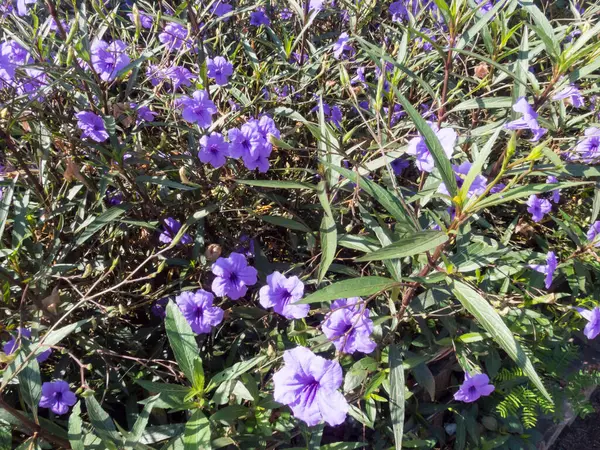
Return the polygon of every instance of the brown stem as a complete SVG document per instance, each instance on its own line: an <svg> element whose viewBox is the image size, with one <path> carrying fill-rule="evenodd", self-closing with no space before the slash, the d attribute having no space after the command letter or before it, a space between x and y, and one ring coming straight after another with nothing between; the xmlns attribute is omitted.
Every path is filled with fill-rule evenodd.
<svg viewBox="0 0 600 450"><path fill-rule="evenodd" d="M57 436L56 436L35 423L19 411L13 408L9 405L0 396L0 407L14 417L29 431L31 435L37 435L43 439L61 448L68 449L72 449L69 441Z"/></svg>
<svg viewBox="0 0 600 450"><path fill-rule="evenodd" d="M444 65L444 78L443 83L442 94L440 104L438 110L438 126L440 126L446 114L446 103L448 88L449 79L450 73L452 69L452 62L453 54L451 49L454 45L454 37L452 34L450 37L449 48L446 59Z"/></svg>

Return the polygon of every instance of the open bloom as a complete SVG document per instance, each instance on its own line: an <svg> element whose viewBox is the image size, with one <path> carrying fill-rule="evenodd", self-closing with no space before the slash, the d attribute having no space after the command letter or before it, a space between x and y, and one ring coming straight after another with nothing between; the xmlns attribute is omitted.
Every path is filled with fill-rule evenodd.
<svg viewBox="0 0 600 450"><path fill-rule="evenodd" d="M223 309L213 306L214 295L202 289L200 289L193 292L187 291L180 293L175 300L180 310L193 331L198 334L210 333L211 329L222 322L224 313Z"/></svg>
<svg viewBox="0 0 600 450"><path fill-rule="evenodd" d="M164 219L163 230L159 236L159 241L163 243L167 244L171 243L173 239L178 233L181 228L181 223L172 217L167 217L169 218ZM181 238L179 242L181 244L189 244L193 242L192 238L189 234L185 233Z"/></svg>
<svg viewBox="0 0 600 450"><path fill-rule="evenodd" d="M351 55L354 53L354 49L349 43L349 38L348 33L345 32L341 34L336 42L333 46L333 54L336 59L341 59L344 53Z"/></svg>
<svg viewBox="0 0 600 450"><path fill-rule="evenodd" d="M556 189L556 190L551 191L552 196L551 197L551 201L554 203L559 203L560 199L560 189ZM554 184L558 183L558 181L557 177L551 175L547 177L546 183L549 184Z"/></svg>
<svg viewBox="0 0 600 450"><path fill-rule="evenodd" d="M212 3L211 10L212 14L216 15L217 17L221 17L227 14L233 10L233 7L228 3L222 0L216 0L216 1ZM225 21L229 21L228 17Z"/></svg>
<svg viewBox="0 0 600 450"><path fill-rule="evenodd" d="M69 410L77 401L76 395L70 391L69 385L66 381L60 380L52 382L45 382L42 384L41 395L39 406L43 408L49 408L54 414L61 415L66 414Z"/></svg>
<svg viewBox="0 0 600 450"><path fill-rule="evenodd" d="M322 330L329 340L333 342L337 350L346 353L351 354L357 351L369 354L375 350L377 344L369 337L373 331L373 322L369 319L370 312L360 297L354 297L352 298L335 300L330 307L332 311L323 322L322 326Z"/></svg>
<svg viewBox="0 0 600 450"><path fill-rule="evenodd" d="M590 127L585 130L584 135L585 137L576 145L575 154L569 158L573 160L580 160L587 163L590 163L597 159L600 155L600 128Z"/></svg>
<svg viewBox="0 0 600 450"><path fill-rule="evenodd" d="M259 292L260 300L260 304L265 308L271 308L279 314L289 319L297 319L306 317L310 309L310 305L306 304L295 305L295 303L303 297L304 291L304 285L300 279L296 276L287 277L277 271L267 276L267 285L262 287Z"/></svg>
<svg viewBox="0 0 600 450"><path fill-rule="evenodd" d="M221 134L213 131L210 136L203 136L200 140L200 150L198 156L201 162L211 164L213 167L218 168L224 165L226 161L226 157L228 154L229 145Z"/></svg>
<svg viewBox="0 0 600 450"><path fill-rule="evenodd" d="M535 195L531 195L527 202L528 209L527 210L532 216L532 220L535 222L540 222L543 218L545 214L549 213L552 209L552 205L549 200L540 198Z"/></svg>
<svg viewBox="0 0 600 450"><path fill-rule="evenodd" d="M587 338L591 340L597 337L600 332L600 307L596 307L591 310L586 310L582 308L575 308L588 322L584 329L584 333Z"/></svg>
<svg viewBox="0 0 600 450"><path fill-rule="evenodd" d="M433 157L431 154L423 137L420 135L409 141L406 153L410 155L416 156L416 165L421 171L432 172L435 166ZM435 123L429 122L428 123L438 138L447 157L451 158L454 151L454 147L457 137L456 132L450 128L444 128L440 129Z"/></svg>
<svg viewBox="0 0 600 450"><path fill-rule="evenodd" d="M257 10L252 12L250 18L250 25L252 25L258 27L263 25L266 26L270 26L271 22L269 18L266 14L263 8Z"/></svg>
<svg viewBox="0 0 600 450"><path fill-rule="evenodd" d="M168 51L176 50L180 49L186 40L187 36L187 29L181 25L177 23L173 22L169 22L165 27L163 31L158 35L160 42L166 45ZM188 44L189 47L189 41Z"/></svg>
<svg viewBox="0 0 600 450"><path fill-rule="evenodd" d="M529 267L537 272L542 273L546 275L545 280L545 285L546 289L549 289L552 283L554 274L556 270L558 263L556 256L554 252L551 251L547 253L546 265L534 264L530 264Z"/></svg>
<svg viewBox="0 0 600 450"><path fill-rule="evenodd" d="M344 422L349 408L346 399L338 390L342 383L343 377L341 365L336 361L330 361L316 355L306 347L296 347L295 349L286 351L283 356L285 364L273 377L275 401L289 406L295 417L305 422L309 426L314 426L323 421L332 426L338 425Z"/></svg>
<svg viewBox="0 0 600 450"><path fill-rule="evenodd" d="M27 5L35 4L37 0L17 0L17 15L22 16L26 16L29 12L29 6Z"/></svg>
<svg viewBox="0 0 600 450"><path fill-rule="evenodd" d="M538 114L531 105L529 105L525 97L520 97L512 107L514 111L522 114L522 117L518 119L505 124L505 128L511 130L516 130L523 129L532 131L533 135L532 141L538 141L547 131L547 129L541 128L537 120Z"/></svg>
<svg viewBox="0 0 600 450"><path fill-rule="evenodd" d="M95 40L91 46L91 62L94 69L103 81L113 81L116 77L119 71L126 67L130 62L130 58L125 52L127 46L122 40L115 40L109 44L102 40Z"/></svg>
<svg viewBox="0 0 600 450"><path fill-rule="evenodd" d="M482 396L489 396L495 389L494 385L489 384L489 377L485 374L477 374L472 376L465 372L465 379L459 390L454 395L454 400L470 403L477 400Z"/></svg>
<svg viewBox="0 0 600 450"><path fill-rule="evenodd" d="M478 174L469 187L467 194L468 197L479 196L483 194L487 187L487 180L484 175ZM473 165L467 161L459 165L452 165L454 170L458 188L461 188L468 173ZM449 196L450 195L443 181L438 188L438 192Z"/></svg>
<svg viewBox="0 0 600 450"><path fill-rule="evenodd" d="M217 85L226 85L228 81L228 78L232 75L233 71L233 65L229 62L222 56L217 56L213 59L208 58L207 63L207 73L209 77L214 78Z"/></svg>
<svg viewBox="0 0 600 450"><path fill-rule="evenodd" d="M3 346L3 352L7 355L14 353L17 349L16 337L12 336ZM24 328L19 328L18 331L20 335L20 340L29 340L31 337L31 330ZM47 360L52 352L51 348L40 353L36 358L39 363L41 363Z"/></svg>
<svg viewBox="0 0 600 450"><path fill-rule="evenodd" d="M570 103L573 107L580 108L585 106L583 97L579 89L575 84L571 84L553 96L551 100L565 100Z"/></svg>
<svg viewBox="0 0 600 450"><path fill-rule="evenodd" d="M0 43L0 88L3 88L5 84L8 85L12 82L15 76L16 64L13 62L11 49L7 42Z"/></svg>
<svg viewBox="0 0 600 450"><path fill-rule="evenodd" d="M208 128L212 123L212 115L216 113L217 109L213 101L209 97L205 90L198 90L193 93L192 97L182 97L179 101L179 106L183 108L182 117L189 122L196 123L203 128Z"/></svg>
<svg viewBox="0 0 600 450"><path fill-rule="evenodd" d="M74 114L78 121L78 126L82 132L81 139L89 138L97 142L104 142L109 138L109 134L107 133L103 119L94 113L89 111L84 111Z"/></svg>
<svg viewBox="0 0 600 450"><path fill-rule="evenodd" d="M587 237L589 241L594 242L599 234L600 234L600 221L595 221L590 227L590 228L587 233ZM597 241L594 246L596 247L600 247L600 240L597 240Z"/></svg>
<svg viewBox="0 0 600 450"><path fill-rule="evenodd" d="M212 273L216 276L212 284L212 291L218 296L222 297L227 296L233 300L237 300L245 295L249 286L254 285L257 281L257 271L254 267L248 266L245 256L239 253L232 252L228 258L219 257L212 267Z"/></svg>

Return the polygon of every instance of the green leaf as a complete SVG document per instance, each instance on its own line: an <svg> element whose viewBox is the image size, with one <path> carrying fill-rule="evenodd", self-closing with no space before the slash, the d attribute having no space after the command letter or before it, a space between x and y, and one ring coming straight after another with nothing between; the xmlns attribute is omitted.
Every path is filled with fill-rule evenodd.
<svg viewBox="0 0 600 450"><path fill-rule="evenodd" d="M31 358L25 366L18 376L19 382L19 390L24 400L32 411L34 417L37 421L38 413L38 406L41 396L41 390L42 384L40 371L38 362L35 358ZM23 363L26 357L31 351L29 343L22 341L14 362L17 367Z"/></svg>
<svg viewBox="0 0 600 450"><path fill-rule="evenodd" d="M236 180L236 183L250 186L259 187L273 188L278 189L302 189L315 190L318 188L316 186L310 183L299 182L291 181L269 180Z"/></svg>
<svg viewBox="0 0 600 450"><path fill-rule="evenodd" d="M85 400L88 416L93 426L96 433L101 439L103 443L111 449L115 449L121 446L122 439L109 415L102 408L93 395L89 395Z"/></svg>
<svg viewBox="0 0 600 450"><path fill-rule="evenodd" d="M530 379L539 391L552 403L552 399L543 384L528 356L523 350L521 346L515 339L513 334L493 307L476 291L467 285L457 280L450 280L449 285L452 291L461 303L478 321L482 326L492 337L495 341L523 371Z"/></svg>
<svg viewBox="0 0 600 450"><path fill-rule="evenodd" d="M169 301L166 309L165 328L172 350L180 368L191 383L194 379L194 361L199 355L199 349L196 340L195 334L177 306L174 302Z"/></svg>
<svg viewBox="0 0 600 450"><path fill-rule="evenodd" d="M183 439L184 445L184 450L188 450L211 449L211 434L209 421L200 409L196 409L192 414L185 427Z"/></svg>
<svg viewBox="0 0 600 450"><path fill-rule="evenodd" d="M456 43L456 48L461 49L465 47L479 32L479 31L491 21L492 21L500 9L505 7L506 3L505 1L500 1L495 4L491 10L486 13L470 28L462 34L457 44Z"/></svg>
<svg viewBox="0 0 600 450"><path fill-rule="evenodd" d="M530 0L519 0L519 4L527 11L533 20L536 26L532 28L543 42L549 56L556 61L560 52L559 45L559 41L555 34L552 26L544 13Z"/></svg>
<svg viewBox="0 0 600 450"><path fill-rule="evenodd" d="M210 416L210 420L215 422L222 421L228 423L232 423L237 419L244 416L249 413L250 409L247 407L240 405L229 405L217 411Z"/></svg>
<svg viewBox="0 0 600 450"><path fill-rule="evenodd" d="M394 437L396 450L402 450L402 445L405 408L405 383L404 370L401 357L400 346L396 344L389 345L390 388L390 415Z"/></svg>
<svg viewBox="0 0 600 450"><path fill-rule="evenodd" d="M556 189L563 189L576 186L581 186L592 182L559 182L561 183L548 184L550 183L526 185L495 194L491 195L474 206L478 209L477 210L501 204L521 198L528 197L531 195L544 193Z"/></svg>
<svg viewBox="0 0 600 450"><path fill-rule="evenodd" d="M172 188L177 190L188 191L198 190L201 186L195 186L187 185L171 180L167 178L155 176L142 175L135 178L136 182L140 183L144 183L144 182Z"/></svg>
<svg viewBox="0 0 600 450"><path fill-rule="evenodd" d="M265 215L257 217L264 221L287 229L311 233L311 230L304 224L291 219L286 218L279 216L268 216Z"/></svg>
<svg viewBox="0 0 600 450"><path fill-rule="evenodd" d="M409 235L403 236L400 240L378 250L374 251L356 259L357 262L371 261L375 261L412 256L432 250L448 241L448 236L444 233L440 231L422 231Z"/></svg>
<svg viewBox="0 0 600 450"><path fill-rule="evenodd" d="M502 129L501 127L498 127L492 136L488 140L477 156L477 158L471 167L464 181L459 193L460 198L464 201L467 197L468 192L475 178L482 172L484 164L485 164Z"/></svg>
<svg viewBox="0 0 600 450"><path fill-rule="evenodd" d="M2 202L0 208L0 242L2 242L2 236L5 228L8 215L12 202L15 186L19 176L15 176L12 180L12 182L9 186L3 187L3 193Z"/></svg>
<svg viewBox="0 0 600 450"><path fill-rule="evenodd" d="M367 446L367 443L357 442L335 442L337 443L328 444L320 446L320 450L352 450L362 448Z"/></svg>
<svg viewBox="0 0 600 450"><path fill-rule="evenodd" d="M334 260L337 248L337 230L333 215L325 188L325 182L321 181L318 186L318 197L324 210L324 214L322 219L320 228L321 248L322 254L318 274L318 283L321 283L333 261Z"/></svg>
<svg viewBox="0 0 600 450"><path fill-rule="evenodd" d="M164 408L177 409L184 408L188 403L185 399L193 393L193 389L186 386L154 382L143 380L136 380L136 382L150 393L154 393L161 394L159 399L155 403L154 408Z"/></svg>
<svg viewBox="0 0 600 450"><path fill-rule="evenodd" d="M151 413L155 403L161 395L159 394L150 398L146 403L142 411L136 420L133 427L131 431L128 435L125 442L125 448L134 450L139 442L145 430Z"/></svg>
<svg viewBox="0 0 600 450"><path fill-rule="evenodd" d="M194 370L192 383L193 389L201 395L203 393L205 381L205 376L204 372L203 365L201 358L199 356L194 359Z"/></svg>
<svg viewBox="0 0 600 450"><path fill-rule="evenodd" d="M511 97L503 96L499 97L481 98L477 98L466 100L460 103L453 108L450 112L454 112L477 109L503 109L510 108L514 102Z"/></svg>
<svg viewBox="0 0 600 450"><path fill-rule="evenodd" d="M297 304L307 304L330 301L340 298L344 298L360 296L367 296L381 292L392 288L398 286L398 283L392 279L377 276L364 277L340 281L332 284L312 294L297 302Z"/></svg>
<svg viewBox="0 0 600 450"><path fill-rule="evenodd" d="M458 190L454 170L437 136L420 114L404 96L392 85L392 87L404 109L409 116L424 139L427 147L435 163L435 167L439 170L441 178L452 197L456 197Z"/></svg>
<svg viewBox="0 0 600 450"><path fill-rule="evenodd" d="M247 372L266 359L266 356L258 356L249 360L236 363L232 366L216 374L211 380L206 388L206 392L209 392L220 384L227 381L233 380Z"/></svg>
<svg viewBox="0 0 600 450"><path fill-rule="evenodd" d="M68 422L68 438L71 445L72 450L86 450L83 442L82 426L81 413L81 405L79 401L78 401L73 408L70 414Z"/></svg>
<svg viewBox="0 0 600 450"><path fill-rule="evenodd" d="M131 205L120 205L111 208L93 219L85 228L81 234L75 241L75 246L78 247L92 237L96 233L106 226L114 222L122 215L131 208ZM82 231L79 228L76 232Z"/></svg>
<svg viewBox="0 0 600 450"><path fill-rule="evenodd" d="M529 68L529 48L528 31L527 26L524 26L519 51L517 55L517 60L515 63L515 74L517 78L526 78ZM514 83L512 89L512 104L516 103L519 98L525 96L526 92L525 87L519 83ZM511 110L511 119L515 120L518 114L515 110Z"/></svg>

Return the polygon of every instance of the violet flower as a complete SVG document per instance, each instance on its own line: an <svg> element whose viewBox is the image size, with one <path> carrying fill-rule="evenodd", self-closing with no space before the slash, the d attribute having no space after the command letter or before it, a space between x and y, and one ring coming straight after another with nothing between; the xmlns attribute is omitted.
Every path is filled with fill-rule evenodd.
<svg viewBox="0 0 600 450"><path fill-rule="evenodd" d="M0 89L6 86L10 86L10 83L14 80L16 72L16 66L11 58L12 54L10 46L6 42L0 43Z"/></svg>
<svg viewBox="0 0 600 450"><path fill-rule="evenodd" d="M261 8L252 12L250 18L250 25L258 27L262 26L266 26L266 27L270 26L271 22L270 18L266 14L264 8Z"/></svg>
<svg viewBox="0 0 600 450"><path fill-rule="evenodd" d="M159 240L161 243L170 244L175 237L181 229L181 223L172 217L169 217L163 220L163 230L159 236ZM192 243L193 241L191 237L187 232L180 238L179 244L187 245Z"/></svg>
<svg viewBox="0 0 600 450"><path fill-rule="evenodd" d="M465 372L465 380L458 390L454 395L454 400L470 403L476 401L482 396L488 396L496 389L493 385L489 383L489 377L485 374L476 374L472 376Z"/></svg>
<svg viewBox="0 0 600 450"><path fill-rule="evenodd" d="M180 293L175 300L182 314L185 318L194 333L201 334L206 334L211 332L212 328L220 324L223 320L224 312L220 307L213 306L214 297L213 293L200 289L193 292L187 291Z"/></svg>
<svg viewBox="0 0 600 450"><path fill-rule="evenodd" d="M504 127L510 130L516 130L523 129L532 131L533 135L532 141L538 141L548 130L540 127L537 120L538 114L528 103L525 97L520 97L512 107L514 111L521 113L522 117L516 120L506 123Z"/></svg>
<svg viewBox="0 0 600 450"><path fill-rule="evenodd" d="M395 175L397 176L401 176L405 169L409 167L410 165L409 161L404 158L400 157L393 160L390 164Z"/></svg>
<svg viewBox="0 0 600 450"><path fill-rule="evenodd" d="M3 351L7 356L13 353L18 349L15 335L11 337L3 346ZM29 341L31 338L31 330L24 328L18 328L17 331L20 336L20 340L25 340ZM52 352L50 348L40 353L39 353L36 359L38 363L42 363L46 361L50 356Z"/></svg>
<svg viewBox="0 0 600 450"><path fill-rule="evenodd" d="M373 331L373 322L369 319L370 312L360 297L354 297L352 298L334 300L331 306L331 311L322 324L322 330L329 340L333 342L336 350L345 353L352 354L358 351L368 354L375 350L376 344L370 337Z"/></svg>
<svg viewBox="0 0 600 450"><path fill-rule="evenodd" d="M214 168L218 168L224 165L226 161L226 157L228 154L229 144L225 140L222 134L213 131L210 136L203 136L200 140L200 150L198 156L201 162L211 164Z"/></svg>
<svg viewBox="0 0 600 450"><path fill-rule="evenodd" d="M552 205L549 200L545 199L541 199L536 196L538 195L531 195L527 202L528 209L527 210L532 216L532 220L535 222L540 222L543 218L545 214L549 213L552 209Z"/></svg>
<svg viewBox="0 0 600 450"><path fill-rule="evenodd" d="M217 56L213 59L207 59L207 73L209 77L214 78L216 84L222 86L228 84L228 78L232 75L233 71L233 65L229 62L222 56Z"/></svg>
<svg viewBox="0 0 600 450"><path fill-rule="evenodd" d="M146 14L140 12L139 14L139 18L141 27L147 29L151 29L153 25L153 21L152 17ZM132 13L127 14L127 15L131 22L135 24L135 17L133 13Z"/></svg>
<svg viewBox="0 0 600 450"><path fill-rule="evenodd" d="M212 123L212 115L218 112L214 103L208 96L207 92L203 90L198 90L193 93L192 97L182 97L179 101L179 106L183 108L182 115L183 119L189 122L198 124L201 128L209 128Z"/></svg>
<svg viewBox="0 0 600 450"><path fill-rule="evenodd" d="M152 305L151 309L151 313L156 317L163 319L166 317L166 307L168 303L169 299L168 297L165 297L158 300Z"/></svg>
<svg viewBox="0 0 600 450"><path fill-rule="evenodd" d="M551 192L552 196L551 197L551 201L554 203L559 203L560 199L560 189L556 189L552 191ZM546 183L549 184L554 184L558 183L558 181L557 177L551 175L547 177Z"/></svg>
<svg viewBox="0 0 600 450"><path fill-rule="evenodd" d="M197 77L190 71L190 70L182 66L172 66L165 69L163 75L163 80L168 82L172 87L172 91L176 91L183 86L191 86L191 80Z"/></svg>
<svg viewBox="0 0 600 450"><path fill-rule="evenodd" d="M104 142L110 137L106 130L103 118L90 111L82 111L74 115L78 121L77 125L82 132L81 139L89 138L97 142Z"/></svg>
<svg viewBox="0 0 600 450"><path fill-rule="evenodd" d="M534 270L540 273L545 274L545 285L546 289L549 289L553 281L553 277L558 265L558 262L555 253L551 251L547 252L546 265L534 264L530 264L529 267Z"/></svg>
<svg viewBox="0 0 600 450"><path fill-rule="evenodd" d="M416 156L416 165L421 171L432 172L435 166L433 157L428 148L424 138L419 133L419 136L414 138L409 141L406 153L410 155ZM451 158L454 151L454 147L457 137L456 132L450 128L446 128L440 129L435 123L427 122L438 138L447 157Z"/></svg>
<svg viewBox="0 0 600 450"><path fill-rule="evenodd" d="M345 421L349 407L345 398L338 390L342 384L343 378L342 368L337 361L330 361L316 355L306 347L296 347L295 349L285 351L283 357L285 364L273 377L275 401L289 406L295 417L303 421L309 426L314 426L324 421L331 426L339 425Z"/></svg>
<svg viewBox="0 0 600 450"><path fill-rule="evenodd" d="M591 310L586 310L582 308L575 308L580 314L584 318L588 321L584 329L584 334L587 338L591 340L596 338L600 333L600 307L595 307Z"/></svg>
<svg viewBox="0 0 600 450"><path fill-rule="evenodd" d="M237 300L242 297L247 293L247 286L254 285L257 281L257 271L254 267L248 266L245 256L236 252L232 252L228 258L220 257L212 266L212 273L217 277L213 280L212 287L212 291L218 296L222 297L227 296L233 300Z"/></svg>
<svg viewBox="0 0 600 450"><path fill-rule="evenodd" d="M494 6L491 0L475 0L476 3L479 7L479 12L484 15L488 13L493 7Z"/></svg>
<svg viewBox="0 0 600 450"><path fill-rule="evenodd" d="M307 316L311 305L305 304L295 305L303 296L304 292L304 285L300 279L296 276L287 277L277 271L267 276L267 285L263 286L259 291L260 303L265 309L272 308L277 313L289 319L299 319Z"/></svg>
<svg viewBox="0 0 600 450"><path fill-rule="evenodd" d="M484 175L478 174L471 184L467 193L468 198L481 196L487 188L487 180ZM463 185L464 181L472 166L472 162L465 161L458 166L456 165L452 165L457 183L457 187L460 189ZM451 195L442 181L438 189L438 192L448 196Z"/></svg>
<svg viewBox="0 0 600 450"><path fill-rule="evenodd" d="M29 6L27 5L35 4L37 0L17 0L17 15L20 16L25 16L29 14Z"/></svg>
<svg viewBox="0 0 600 450"><path fill-rule="evenodd" d="M344 32L339 36L338 40L334 43L333 48L333 54L336 59L342 59L343 55L346 54L346 56L352 56L354 53L354 48L348 43L349 39L348 33Z"/></svg>
<svg viewBox="0 0 600 450"><path fill-rule="evenodd" d="M160 42L166 45L168 51L179 50L186 41L187 35L188 37L188 32L186 28L179 24L174 22L169 22L158 36ZM190 46L189 41L186 45Z"/></svg>
<svg viewBox="0 0 600 450"><path fill-rule="evenodd" d="M570 159L575 160L580 160L586 163L590 163L597 159L600 155L600 128L590 127L585 130L584 135L585 136L577 145L575 151L575 155L570 156Z"/></svg>
<svg viewBox="0 0 600 450"><path fill-rule="evenodd" d="M229 13L233 10L233 7L228 3L222 0L216 0L216 1L212 3L211 9L211 13L218 17L221 17ZM226 18L225 21L229 21L229 18Z"/></svg>
<svg viewBox="0 0 600 450"><path fill-rule="evenodd" d="M71 391L68 383L62 380L58 380L53 382L43 382L41 390L41 397L39 403L39 407L44 408L49 408L54 414L59 415L66 414L69 410L77 401L76 395Z"/></svg>
<svg viewBox="0 0 600 450"><path fill-rule="evenodd" d="M570 84L570 85L554 95L551 100L565 100L570 103L573 107L578 108L583 108L585 105L583 97L578 87L574 84Z"/></svg>
<svg viewBox="0 0 600 450"><path fill-rule="evenodd" d="M122 40L115 40L109 44L102 40L95 40L91 46L91 62L94 69L103 81L113 81L117 76L118 72L125 68L130 62L130 58L125 52L127 46Z"/></svg>
<svg viewBox="0 0 600 450"><path fill-rule="evenodd" d="M595 242L598 235L600 234L600 221L595 221L590 227L587 233L587 239L591 242ZM594 245L594 247L600 247L600 239L598 239L596 243Z"/></svg>

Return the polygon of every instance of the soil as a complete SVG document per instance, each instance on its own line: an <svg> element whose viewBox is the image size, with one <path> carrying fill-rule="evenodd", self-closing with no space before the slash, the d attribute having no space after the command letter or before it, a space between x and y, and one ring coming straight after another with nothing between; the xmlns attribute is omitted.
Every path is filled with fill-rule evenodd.
<svg viewBox="0 0 600 450"><path fill-rule="evenodd" d="M568 427L562 432L556 443L551 450L600 450L600 389L597 389L591 397L591 402L594 407L596 412L588 415L585 419L578 418Z"/></svg>

